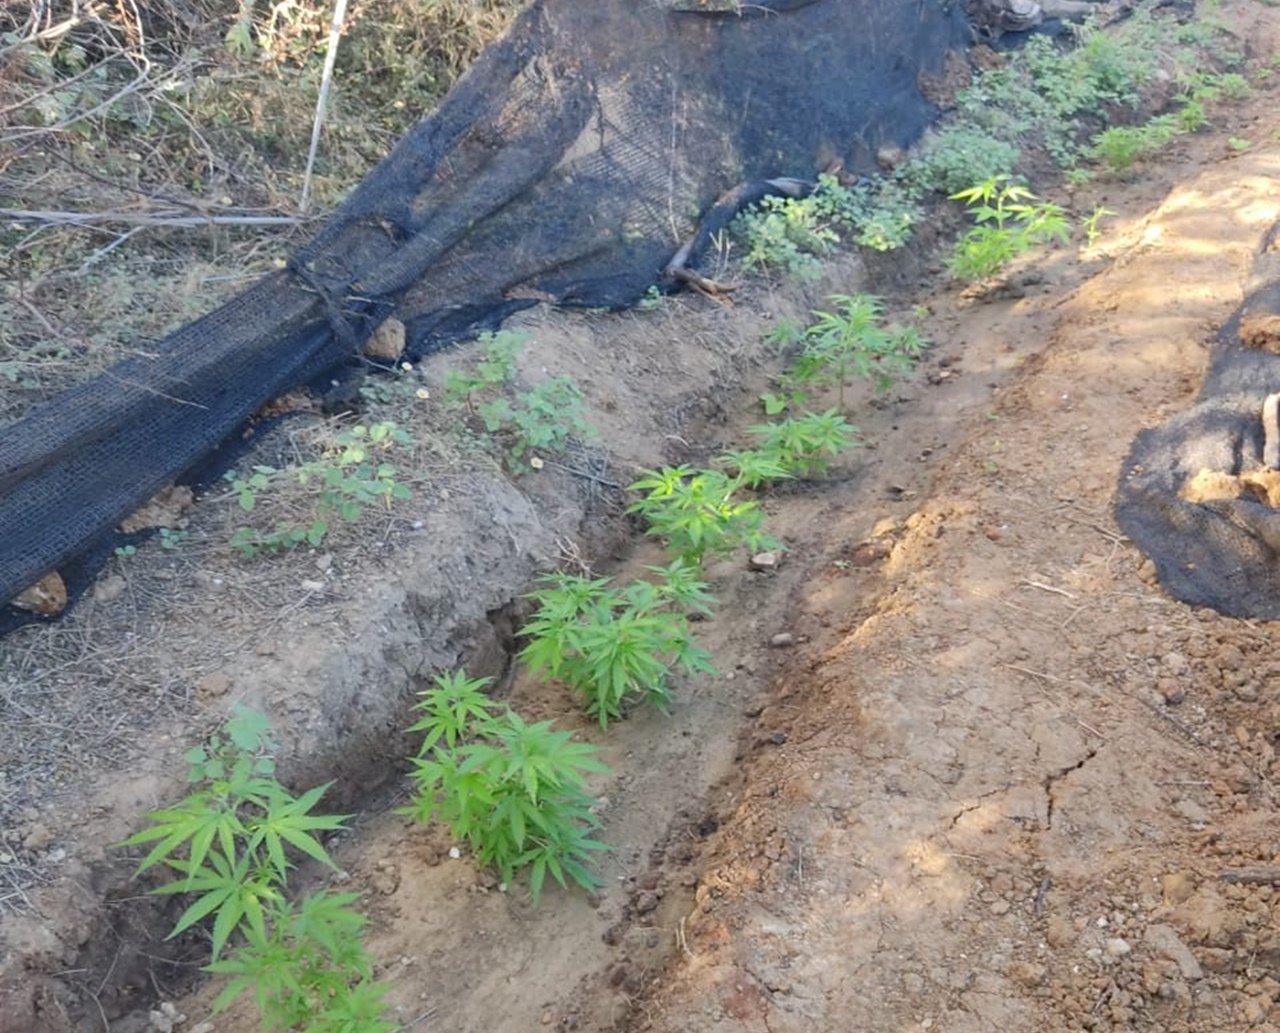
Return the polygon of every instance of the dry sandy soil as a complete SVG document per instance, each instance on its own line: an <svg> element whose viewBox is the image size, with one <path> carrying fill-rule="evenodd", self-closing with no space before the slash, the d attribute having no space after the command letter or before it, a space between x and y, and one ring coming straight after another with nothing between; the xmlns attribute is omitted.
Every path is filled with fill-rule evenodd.
<svg viewBox="0 0 1280 1033"><path fill-rule="evenodd" d="M29 742L8 770L0 986L0 1031L141 1030L160 1001L173 1001L188 1031L207 1021L213 989L193 980L204 943L160 943L172 916L128 882L129 864L105 845L136 828L141 812L176 793L177 756L240 699L272 714L290 780L339 779L334 806L359 813L334 846L344 888L359 890L402 1028L503 1033L535 1029L907 1033L1280 1030L1280 828L1275 783L1280 663L1269 656L1272 626L1191 609L1166 596L1110 515L1115 485L1133 434L1188 405L1213 335L1235 309L1264 235L1280 220L1280 90L1272 82L1131 177L1081 188L1074 207L1116 211L1094 248L1035 255L1004 296L975 301L946 286L925 261L891 270L840 264L809 288L757 289L727 308L695 296L624 317L533 315L526 373L570 371L583 383L603 439L567 465L511 481L489 466L435 459L404 515L349 551L248 568L213 545L226 515L196 512L191 550L139 560L58 626L27 629L4 642L3 677L41 686L7 734ZM751 571L741 556L710 568L718 613L698 629L722 676L678 682L672 715L640 712L600 733L558 688L534 683L510 664L523 591L540 568L579 561L602 573L634 573L661 556L626 524L614 484L659 461L700 461L742 440L771 362L759 340L777 316L818 305L828 290L892 290L896 312L924 304L934 349L915 374L884 398L862 393L850 403L867 444L820 483L776 490L764 499L771 528L790 548L777 571ZM600 893L547 892L539 908L450 850L443 833L398 816L408 706L426 676L457 663L499 676L499 692L527 717L552 717L602 746L614 774L596 784L608 855ZM1280 50L1280 9L1245 0L1223 10L1260 56ZM233 1009L203 1028L229 1033L256 1028L250 1012Z"/></svg>

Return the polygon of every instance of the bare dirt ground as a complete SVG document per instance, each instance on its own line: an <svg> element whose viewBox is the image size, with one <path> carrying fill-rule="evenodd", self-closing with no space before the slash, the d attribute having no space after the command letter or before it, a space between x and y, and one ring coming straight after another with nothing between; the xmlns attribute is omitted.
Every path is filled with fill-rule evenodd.
<svg viewBox="0 0 1280 1033"><path fill-rule="evenodd" d="M1280 216L1280 88L1264 82L1244 102L1131 177L1082 187L1075 208L1116 210L1095 248L1041 254L1014 276L1018 296L978 302L941 283L934 270L831 266L815 286L755 291L729 310L695 296L627 317L532 315L527 373L571 371L584 386L603 440L579 460L597 479L555 470L513 481L464 455L425 453L412 508L350 550L247 567L225 554L225 513L196 509L190 550L140 555L106 591L56 626L27 629L5 640L0 674L39 687L7 733L15 764L0 787L7 883L0 932L0 1030L143 1030L161 1000L189 1017L175 1028L237 1033L257 1026L247 1009L209 1016L213 988L194 983L202 942L163 946L166 915L127 881L130 865L107 847L176 790L179 753L240 699L268 710L286 751L284 772L301 785L338 776L338 806L360 813L335 846L342 886L362 892L377 956L403 1029L938 1033L1280 1030L1280 836L1274 780L1280 707L1270 625L1191 610L1166 596L1111 518L1111 500L1133 433L1183 408L1195 393L1210 339L1236 306L1258 246ZM829 290L893 290L899 312L922 303L934 349L913 377L882 398L863 393L850 404L867 444L821 483L776 490L765 499L770 527L790 548L778 571L751 571L740 557L710 569L718 610L698 631L722 676L679 683L671 716L642 712L600 734L560 690L530 682L509 663L521 592L537 570L580 559L601 573L634 572L660 555L633 537L609 482L661 461L700 461L741 440L769 366L759 339L777 316L816 307ZM528 718L552 718L602 746L614 774L595 786L609 854L599 894L548 892L539 908L450 850L444 834L395 815L408 702L425 676L458 663L500 676L499 691ZM1222 10L1260 56L1280 50L1280 9L1244 0Z"/></svg>

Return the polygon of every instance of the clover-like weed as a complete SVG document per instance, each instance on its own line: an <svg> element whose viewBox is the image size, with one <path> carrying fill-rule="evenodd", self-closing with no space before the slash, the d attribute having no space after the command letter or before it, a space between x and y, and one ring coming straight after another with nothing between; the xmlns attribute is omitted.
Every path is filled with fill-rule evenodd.
<svg viewBox="0 0 1280 1033"><path fill-rule="evenodd" d="M387 460L388 453L412 443L408 434L392 422L353 426L336 434L324 447L322 456L284 472L262 464L254 467L250 476L240 477L232 471L227 476L242 511L253 514L264 499L273 499L284 507L283 479L291 476L298 488L287 498L294 512L289 518L276 520L269 528L241 526L233 534L229 544L247 558L290 550L303 545L321 546L336 523L357 523L370 506L390 507L394 502L410 498L410 488L399 481L396 467Z"/></svg>

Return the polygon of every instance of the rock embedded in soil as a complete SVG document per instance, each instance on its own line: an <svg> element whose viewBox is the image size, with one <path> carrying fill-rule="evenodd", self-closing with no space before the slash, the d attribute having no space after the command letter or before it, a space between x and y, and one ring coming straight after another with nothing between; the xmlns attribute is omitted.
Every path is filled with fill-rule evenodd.
<svg viewBox="0 0 1280 1033"><path fill-rule="evenodd" d="M752 556L750 562L751 568L757 570L772 570L777 568L780 561L779 552L770 550L757 553Z"/></svg>
<svg viewBox="0 0 1280 1033"><path fill-rule="evenodd" d="M232 685L232 679L224 671L218 670L206 674L197 680L194 687L196 698L201 701L205 701L225 695L230 689Z"/></svg>
<svg viewBox="0 0 1280 1033"><path fill-rule="evenodd" d="M54 837L53 833L44 823L37 823L31 827L23 841L23 848L31 853L42 851L52 844Z"/></svg>
<svg viewBox="0 0 1280 1033"><path fill-rule="evenodd" d="M781 632L772 636L769 643L771 647L778 648L783 648L795 645L795 638L793 634L789 632Z"/></svg>

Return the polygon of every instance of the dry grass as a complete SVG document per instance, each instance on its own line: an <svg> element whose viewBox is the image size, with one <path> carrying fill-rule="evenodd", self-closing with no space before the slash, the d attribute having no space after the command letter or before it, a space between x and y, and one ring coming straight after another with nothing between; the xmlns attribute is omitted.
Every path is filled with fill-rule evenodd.
<svg viewBox="0 0 1280 1033"><path fill-rule="evenodd" d="M28 0L0 5L0 257L0 422L17 417L27 408L210 309L280 261L314 227L295 218L332 5L316 0ZM312 191L322 213L342 198L416 120L429 111L485 44L505 27L518 5L517 0L363 0L350 6Z"/></svg>

